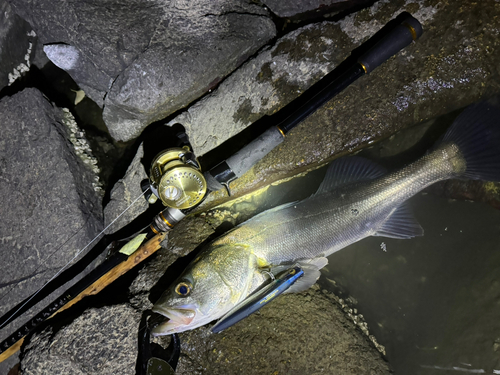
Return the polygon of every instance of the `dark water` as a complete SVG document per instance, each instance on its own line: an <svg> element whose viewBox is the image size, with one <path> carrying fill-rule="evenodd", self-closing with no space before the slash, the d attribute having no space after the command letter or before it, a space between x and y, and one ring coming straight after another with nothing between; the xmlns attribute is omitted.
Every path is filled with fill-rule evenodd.
<svg viewBox="0 0 500 375"><path fill-rule="evenodd" d="M368 323L370 331L386 349L389 362L397 374L436 374L471 373L500 374L500 211L480 203L452 201L439 197L421 194L410 200L416 216L425 230L423 237L406 240L398 240L379 237L371 237L350 246L329 257L330 263L320 283L325 287L355 298L358 302L356 307ZM328 279L335 280L338 286L333 285Z"/></svg>

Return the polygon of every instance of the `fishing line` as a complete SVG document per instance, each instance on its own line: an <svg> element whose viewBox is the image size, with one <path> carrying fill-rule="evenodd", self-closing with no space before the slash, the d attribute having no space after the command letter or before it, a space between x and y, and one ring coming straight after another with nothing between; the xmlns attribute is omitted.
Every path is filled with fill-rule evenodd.
<svg viewBox="0 0 500 375"><path fill-rule="evenodd" d="M87 245L77 252L75 256L69 261L53 276L47 281L18 308L14 313L10 315L6 322L9 322L11 318L27 304L48 284L58 276L80 255L110 227L122 216L140 199L149 191L149 187L141 194L123 211L109 224L87 244ZM70 239L80 231L83 227L82 226ZM7 323L3 323L0 328L3 328ZM68 239L59 249L70 240Z"/></svg>

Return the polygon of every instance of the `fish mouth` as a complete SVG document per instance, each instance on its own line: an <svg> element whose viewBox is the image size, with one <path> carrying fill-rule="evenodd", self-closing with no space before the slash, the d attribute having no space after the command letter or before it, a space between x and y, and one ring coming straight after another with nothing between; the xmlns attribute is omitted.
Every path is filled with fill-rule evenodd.
<svg viewBox="0 0 500 375"><path fill-rule="evenodd" d="M165 321L159 324L152 329L151 332L154 336L166 335L174 333L182 332L186 330L190 329L189 326L194 319L196 315L196 311L193 309L185 307L170 308L166 308L159 306L154 306L152 310L154 312L162 315L167 318Z"/></svg>

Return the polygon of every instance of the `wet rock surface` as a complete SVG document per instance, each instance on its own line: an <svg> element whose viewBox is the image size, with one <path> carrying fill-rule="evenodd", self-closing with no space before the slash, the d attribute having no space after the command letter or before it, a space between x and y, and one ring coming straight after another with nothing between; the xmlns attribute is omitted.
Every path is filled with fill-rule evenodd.
<svg viewBox="0 0 500 375"><path fill-rule="evenodd" d="M22 365L22 374L79 374L135 374L135 368L137 353L137 332L142 314L125 305L88 309L69 326L56 331L49 327L32 337L24 347Z"/></svg>
<svg viewBox="0 0 500 375"><path fill-rule="evenodd" d="M0 4L0 89L11 84L29 70L32 62L37 41L36 35L29 23L24 20L13 12L7 1Z"/></svg>
<svg viewBox="0 0 500 375"><path fill-rule="evenodd" d="M209 326L179 335L184 345L178 368L177 374L288 374L292 373L309 374L323 373L332 374L390 374L389 366L368 339L341 310L334 297L329 293L320 291L319 287L315 286L303 293L284 295L254 314L230 328L218 334L212 334ZM163 338L162 342L168 345L168 339Z"/></svg>
<svg viewBox="0 0 500 375"><path fill-rule="evenodd" d="M103 116L111 135L117 140L125 141L135 138L150 123L163 118L183 107L209 90L275 35L275 27L265 11L260 7L244 1L202 1L192 2L178 1L168 2L154 1L142 6L133 1L104 1L54 3L50 1L32 3L22 0L11 0L13 9L33 26L49 58L62 69L68 72L89 97L104 108Z"/></svg>
<svg viewBox="0 0 500 375"><path fill-rule="evenodd" d="M484 202L500 210L500 184L493 182L476 181L448 180L430 187L428 191L436 195L444 196L452 199L477 201Z"/></svg>
<svg viewBox="0 0 500 375"><path fill-rule="evenodd" d="M285 2L277 0L264 0L263 3L277 16L283 18L290 18L293 20L301 20L326 15L345 10L351 9L354 7L368 4L371 1L359 0L305 0L307 1L299 0L287 1Z"/></svg>
<svg viewBox="0 0 500 375"><path fill-rule="evenodd" d="M95 175L84 163L69 140L69 114L55 108L35 89L27 89L11 97L5 97L0 100L0 121L2 125L2 136L0 140L0 194L2 210L0 221L0 247L3 259L0 265L0 314L4 314L40 287L74 256L80 248L94 238L102 224L101 197L92 186ZM15 321L1 330L0 340L4 339L20 326L21 322ZM48 299L38 304L37 310L63 291L59 290ZM36 312L34 308L23 317L23 323Z"/></svg>

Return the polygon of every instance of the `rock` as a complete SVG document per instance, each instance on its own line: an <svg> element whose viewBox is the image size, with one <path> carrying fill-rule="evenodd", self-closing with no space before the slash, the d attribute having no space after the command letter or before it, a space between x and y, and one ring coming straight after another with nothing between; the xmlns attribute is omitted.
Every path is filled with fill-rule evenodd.
<svg viewBox="0 0 500 375"><path fill-rule="evenodd" d="M438 195L442 195L451 199L468 200L484 202L500 210L500 183L496 182L491 182L468 180L449 180L441 182L430 187L428 191Z"/></svg>
<svg viewBox="0 0 500 375"><path fill-rule="evenodd" d="M212 334L209 326L192 331L180 334L182 352L176 375L188 374L288 374L292 373L307 374L319 373L334 374L387 374L391 373L387 364L376 349L340 308L331 294L322 293L316 285L305 293L283 295L256 313L219 334ZM158 339L165 348L170 340L167 335Z"/></svg>
<svg viewBox="0 0 500 375"><path fill-rule="evenodd" d="M149 205L145 198L142 196L141 181L148 178L140 159L144 156L142 143L137 152L124 177L115 184L110 193L110 200L104 209L105 226L110 225L115 219L119 219L107 229L107 233L113 233L127 224L147 209ZM124 211L130 206L130 207L125 213Z"/></svg>
<svg viewBox="0 0 500 375"><path fill-rule="evenodd" d="M218 88L172 120L170 124L179 123L186 128L195 152L200 156L232 137L263 116L277 111L334 68L364 41L402 11L409 11L423 24L424 34L419 40L406 48L367 76L361 78L295 128L283 143L260 162L248 173L231 185L232 192L237 196L289 175L313 168L332 159L387 137L396 131L417 123L445 114L500 91L499 73L496 67L500 57L499 40L496 36L500 21L488 15L498 13L500 4L492 0L475 4L464 0L450 4L438 1L418 1L410 3L399 1L381 1L338 22L326 22L308 25L291 32L277 41L274 46L263 51L224 81ZM219 197L228 195L221 190Z"/></svg>
<svg viewBox="0 0 500 375"><path fill-rule="evenodd" d="M302 21L310 18L317 17L357 7L365 6L371 1L359 0L296 0L283 2L278 0L264 0L263 3L277 16L283 18L291 18L295 21Z"/></svg>
<svg viewBox="0 0 500 375"><path fill-rule="evenodd" d="M0 267L0 316L39 288L63 266L74 257L79 250L94 238L102 224L101 195L92 188L95 176L91 169L84 166L81 150L77 152L70 141L70 129L65 127L71 124L71 115L53 106L35 89L27 89L10 97L0 99L0 122L2 126L2 136L0 142L0 196L2 211L0 222L0 248L3 255ZM60 288L21 319L1 328L0 341L4 339L36 312L64 291Z"/></svg>
<svg viewBox="0 0 500 375"><path fill-rule="evenodd" d="M142 314L125 305L88 309L71 324L57 331L52 330L50 326L41 332L31 337L23 352L22 374L28 375L43 374L135 374L135 367L137 356L137 334Z"/></svg>
<svg viewBox="0 0 500 375"><path fill-rule="evenodd" d="M236 1L222 0L215 1L201 0L194 2L177 1L173 2L153 1L146 7L133 1L78 2L56 3L49 1L32 3L25 0L12 0L12 7L32 25L44 46L46 53L56 65L67 71L89 97L105 108L103 116L111 134L116 140L125 141L135 138L150 123L164 118L207 92L275 35L275 28L266 11L243 0Z"/></svg>
<svg viewBox="0 0 500 375"><path fill-rule="evenodd" d="M34 56L34 52L37 44L37 37L31 26L19 16L13 12L8 2L1 2L0 7L0 88L10 85L25 73L29 71Z"/></svg>

